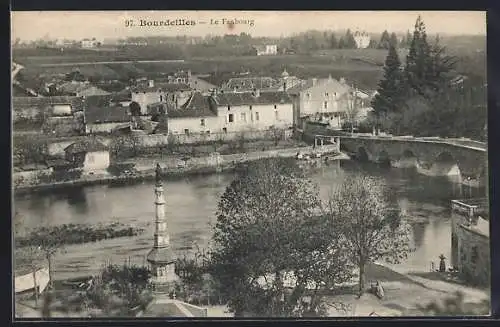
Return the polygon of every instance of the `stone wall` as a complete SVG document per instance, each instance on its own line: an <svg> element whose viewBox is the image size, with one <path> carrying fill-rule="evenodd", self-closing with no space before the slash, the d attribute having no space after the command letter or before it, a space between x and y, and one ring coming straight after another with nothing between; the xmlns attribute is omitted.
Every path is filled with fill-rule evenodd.
<svg viewBox="0 0 500 327"><path fill-rule="evenodd" d="M464 225L460 225L457 230L458 260L458 270L463 279L471 283L479 285L489 285L490 281L490 246L489 237L486 236Z"/></svg>
<svg viewBox="0 0 500 327"><path fill-rule="evenodd" d="M193 144L218 141L223 142L236 140L241 137L248 140L268 139L272 137L270 131L247 131L243 132L237 132L202 134L188 134L190 135L182 134L159 134L141 135L137 136L140 146L151 147L161 145L166 145L173 141L175 144ZM291 130L283 130L285 140L292 137L293 131Z"/></svg>

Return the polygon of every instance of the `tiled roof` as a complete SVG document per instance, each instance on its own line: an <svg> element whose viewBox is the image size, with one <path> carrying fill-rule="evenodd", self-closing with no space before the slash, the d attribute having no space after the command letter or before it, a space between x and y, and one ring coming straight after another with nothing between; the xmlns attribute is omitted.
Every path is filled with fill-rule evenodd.
<svg viewBox="0 0 500 327"><path fill-rule="evenodd" d="M107 148L104 144L99 141L95 139L91 138L73 143L64 149L66 152L73 153L92 152L101 151L105 151L108 149Z"/></svg>
<svg viewBox="0 0 500 327"><path fill-rule="evenodd" d="M134 92L158 92L156 91L161 90L164 92L189 91L190 89L189 85L185 84L169 83L160 83L162 82L157 83L155 82L153 87L150 87L148 84L144 85L139 85L132 88L133 93Z"/></svg>
<svg viewBox="0 0 500 327"><path fill-rule="evenodd" d="M211 97L205 96L198 92L194 92L191 96L186 103L176 110L174 106L168 106L167 111L168 117L172 118L191 117L196 117L217 116L215 103Z"/></svg>
<svg viewBox="0 0 500 327"><path fill-rule="evenodd" d="M22 110L32 108L36 108L42 110L47 107L53 105L58 105L71 104L73 112L80 111L84 110L84 102L82 98L71 96L54 96L50 97L13 97L12 106L13 110Z"/></svg>
<svg viewBox="0 0 500 327"><path fill-rule="evenodd" d="M313 79L309 79L302 84L300 84L289 89L288 92L292 94L297 94L301 92L305 91L313 87L322 86L326 84L330 84L331 90L337 93L341 94L347 92L350 88L348 85L344 84L333 78L325 78L323 79L317 79L315 83Z"/></svg>
<svg viewBox="0 0 500 327"><path fill-rule="evenodd" d="M90 106L85 111L85 121L90 124L97 123L115 123L126 122L130 121L129 108L127 107L102 107Z"/></svg>
<svg viewBox="0 0 500 327"><path fill-rule="evenodd" d="M219 94L215 97L217 105L222 106L230 106L249 105L270 104L291 103L292 100L288 94L283 92L261 92L258 98L251 93L225 93Z"/></svg>

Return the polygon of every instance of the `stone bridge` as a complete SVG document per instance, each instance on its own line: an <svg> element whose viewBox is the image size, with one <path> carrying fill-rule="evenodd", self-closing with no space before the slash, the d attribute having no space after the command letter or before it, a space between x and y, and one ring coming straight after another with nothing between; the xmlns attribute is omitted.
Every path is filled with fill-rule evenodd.
<svg viewBox="0 0 500 327"><path fill-rule="evenodd" d="M458 139L426 138L402 137L376 136L354 135L352 136L341 136L341 150L357 158L357 159L389 164L394 167L399 167L403 168L416 167L418 171L424 174L434 176L447 176L456 175L461 176L463 180L472 180L486 182L487 172L487 143Z"/></svg>

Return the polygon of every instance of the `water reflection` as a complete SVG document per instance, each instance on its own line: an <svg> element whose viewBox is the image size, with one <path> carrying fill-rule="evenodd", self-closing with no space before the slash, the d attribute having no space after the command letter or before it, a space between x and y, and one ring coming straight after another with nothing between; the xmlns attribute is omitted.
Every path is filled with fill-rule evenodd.
<svg viewBox="0 0 500 327"><path fill-rule="evenodd" d="M53 225L84 222L93 223L117 221L122 223L139 225L145 228L145 233L132 238L108 240L83 246L69 246L64 254L58 255L55 268L59 278L73 277L95 272L105 260L111 259L115 262L121 262L129 257L138 259L141 264L152 240L154 212L154 181L125 186L111 187L101 185L46 194L34 194L15 198L15 209L25 217L25 224L32 227L37 227L43 224ZM448 257L451 250L450 229L450 199L461 197L462 187L445 178L437 178L420 175L413 169L396 169L372 164L349 161L324 162L309 171L310 178L317 184L322 198L328 197L330 191L341 182L345 175L363 173L378 177L394 192L393 197L394 204L399 206L412 226L412 237L416 250L403 265L412 270L429 270L430 261L435 260L442 253ZM166 195L166 212L173 248L180 253L198 244L201 248L207 245L212 233L211 224L215 224L217 204L221 195L235 175L229 174L217 174L208 176L192 177L184 179L169 180L164 183ZM474 194L480 194L477 188Z"/></svg>

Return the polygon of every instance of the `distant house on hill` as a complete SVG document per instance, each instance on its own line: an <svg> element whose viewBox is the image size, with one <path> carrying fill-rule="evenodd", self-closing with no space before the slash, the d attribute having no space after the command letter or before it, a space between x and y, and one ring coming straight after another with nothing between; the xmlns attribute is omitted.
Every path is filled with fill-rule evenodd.
<svg viewBox="0 0 500 327"><path fill-rule="evenodd" d="M354 34L354 38L356 45L357 48L360 49L364 49L369 47L371 38L369 34L365 32L356 31Z"/></svg>
<svg viewBox="0 0 500 327"><path fill-rule="evenodd" d="M101 45L101 43L97 40L94 38L90 39L86 38L87 39L83 39L80 44L82 48L95 48Z"/></svg>
<svg viewBox="0 0 500 327"><path fill-rule="evenodd" d="M268 55L277 55L278 53L278 48L276 44L271 44L269 45L262 45L256 46L254 47L257 53L257 56Z"/></svg>
<svg viewBox="0 0 500 327"><path fill-rule="evenodd" d="M76 142L65 148L65 159L69 162L82 169L84 173L92 173L105 171L109 167L110 161L110 157L108 149L103 143L93 138Z"/></svg>

